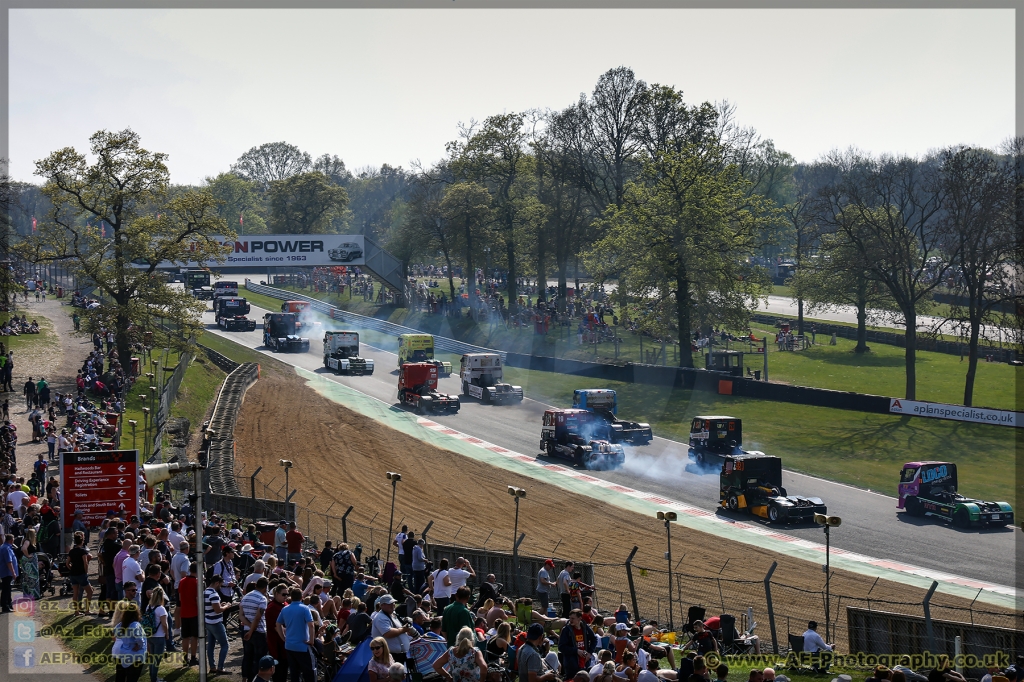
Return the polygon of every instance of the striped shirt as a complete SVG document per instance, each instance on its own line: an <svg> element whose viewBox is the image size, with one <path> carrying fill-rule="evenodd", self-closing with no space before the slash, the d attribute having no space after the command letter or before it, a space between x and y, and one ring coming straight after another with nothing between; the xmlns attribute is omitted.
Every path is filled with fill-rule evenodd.
<svg viewBox="0 0 1024 682"><path fill-rule="evenodd" d="M221 602L221 597L219 593L212 588L207 588L204 592L204 602L205 622L208 624L215 624L220 623L224 620L222 613L215 612L213 605Z"/></svg>
<svg viewBox="0 0 1024 682"><path fill-rule="evenodd" d="M268 603L267 598L258 591L254 589L242 598L240 604L241 611L244 616L246 621L252 623L256 616L257 611L261 609L265 612L261 614L255 630L257 632L266 633L266 628L265 613ZM249 627L243 627L243 631L248 631Z"/></svg>

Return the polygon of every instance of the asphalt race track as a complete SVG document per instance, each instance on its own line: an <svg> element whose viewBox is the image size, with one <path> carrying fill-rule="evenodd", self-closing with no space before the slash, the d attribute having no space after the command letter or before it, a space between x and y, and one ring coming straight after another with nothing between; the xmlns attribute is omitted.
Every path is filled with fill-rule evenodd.
<svg viewBox="0 0 1024 682"><path fill-rule="evenodd" d="M789 493L822 497L831 515L839 515L844 523L830 535L832 546L875 557L903 562L1009 586L1015 584L1014 560L1014 528L1006 527L990 530L960 530L931 519L916 519L896 511L896 498L787 471L783 482ZM687 457L685 444L656 437L648 447L626 447L626 466L618 471L591 472L597 477L709 509L718 506L718 471L700 471ZM311 330L309 353L273 353L262 346L262 317L267 311L254 305L249 317L258 321L255 332L224 332L215 326L212 311L203 316L208 331L272 356L285 363L328 375L332 379L390 404L397 404L397 355L362 344L361 355L375 360L375 373L370 376L338 376L323 367L321 329ZM538 454L541 420L546 404L528 399L517 405L484 405L472 398L460 396L463 402L459 414L444 416L429 415L434 421L523 454ZM784 526L781 532L816 542L825 541L820 526ZM439 381L439 390L454 394L462 393L457 374ZM328 330L342 328L341 324L320 315ZM893 471L893 486L895 490L898 472ZM553 460L559 464L570 465L563 460ZM628 417L628 405L622 412Z"/></svg>

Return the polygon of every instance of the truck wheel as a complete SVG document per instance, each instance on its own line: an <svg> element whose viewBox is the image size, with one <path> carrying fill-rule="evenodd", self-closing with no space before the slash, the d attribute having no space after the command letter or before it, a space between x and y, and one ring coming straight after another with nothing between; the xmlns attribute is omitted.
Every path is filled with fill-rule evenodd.
<svg viewBox="0 0 1024 682"><path fill-rule="evenodd" d="M955 511L952 517L952 522L953 526L961 528L969 528L971 525L969 514L966 508L961 507Z"/></svg>
<svg viewBox="0 0 1024 682"><path fill-rule="evenodd" d="M329 369L328 357L326 356L325 356L323 361L324 367Z"/></svg>
<svg viewBox="0 0 1024 682"><path fill-rule="evenodd" d="M555 449L553 444L550 440L546 444L546 453L548 457L554 458L556 455Z"/></svg>
<svg viewBox="0 0 1024 682"><path fill-rule="evenodd" d="M777 505L773 505L775 504L769 506L767 511L768 515L768 519L770 523L777 523L781 521L781 514L780 510Z"/></svg>
<svg viewBox="0 0 1024 682"><path fill-rule="evenodd" d="M738 496L734 495L730 495L727 499L727 506L729 510L734 511L738 511L739 507Z"/></svg>
<svg viewBox="0 0 1024 682"><path fill-rule="evenodd" d="M469 396L469 392L468 388L469 386L468 382L464 381L462 383L462 395L467 396Z"/></svg>
<svg viewBox="0 0 1024 682"><path fill-rule="evenodd" d="M924 515L924 511L921 503L917 496L906 497L905 504L906 512L912 517L920 517Z"/></svg>

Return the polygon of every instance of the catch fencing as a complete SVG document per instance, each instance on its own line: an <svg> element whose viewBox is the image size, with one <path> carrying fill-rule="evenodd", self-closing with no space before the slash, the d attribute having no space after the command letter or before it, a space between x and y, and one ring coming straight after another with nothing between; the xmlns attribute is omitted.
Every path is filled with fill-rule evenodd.
<svg viewBox="0 0 1024 682"><path fill-rule="evenodd" d="M196 356L191 349L180 356L177 365L165 381L156 413L155 422L156 427L153 443L153 454L148 458L147 463L163 463L163 443L169 417L182 381L189 366Z"/></svg>
<svg viewBox="0 0 1024 682"><path fill-rule="evenodd" d="M334 319L339 320L351 325L379 332L394 337L404 334L421 334L421 331L382 320L341 310L321 300L295 292L258 284L246 279L245 288L255 293L282 300L300 300L309 302L313 309ZM486 348L466 343L449 338L434 335L434 350L459 355L470 353L498 353L504 360L508 354L503 351Z"/></svg>

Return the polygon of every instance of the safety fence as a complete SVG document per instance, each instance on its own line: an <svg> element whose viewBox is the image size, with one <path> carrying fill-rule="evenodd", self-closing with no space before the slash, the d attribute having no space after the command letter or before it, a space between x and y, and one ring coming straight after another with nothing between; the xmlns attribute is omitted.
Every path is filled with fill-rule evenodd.
<svg viewBox="0 0 1024 682"><path fill-rule="evenodd" d="M234 467L234 450L235 444L233 432L238 413L246 390L258 379L259 367L256 363L247 362L240 365L227 376L222 385L209 423L204 433L201 463L206 467L203 474L204 482L204 490L212 494L241 496L233 475Z"/></svg>
<svg viewBox="0 0 1024 682"><path fill-rule="evenodd" d="M255 293L282 300L300 300L309 302L314 310L351 325L375 331L394 337L404 334L421 334L421 331L382 320L341 310L321 300L299 293L258 284L246 279L245 288ZM439 336L434 336L435 351L445 352L460 355L468 353L497 353L504 359L507 354L503 351L486 348Z"/></svg>

